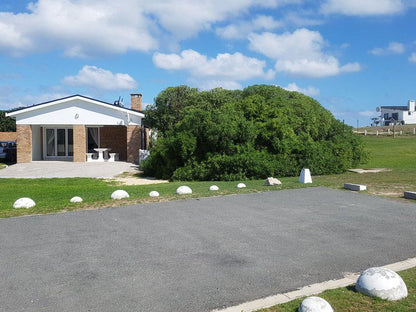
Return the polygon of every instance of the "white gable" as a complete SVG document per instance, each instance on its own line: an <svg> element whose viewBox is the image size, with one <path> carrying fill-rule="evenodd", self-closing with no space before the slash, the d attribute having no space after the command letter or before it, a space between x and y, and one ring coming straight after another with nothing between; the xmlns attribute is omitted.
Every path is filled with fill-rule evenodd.
<svg viewBox="0 0 416 312"><path fill-rule="evenodd" d="M30 107L17 111L9 113L8 116L16 118L16 124L45 125L133 125L140 125L144 114L117 106L105 103L80 96L72 97L43 104Z"/></svg>

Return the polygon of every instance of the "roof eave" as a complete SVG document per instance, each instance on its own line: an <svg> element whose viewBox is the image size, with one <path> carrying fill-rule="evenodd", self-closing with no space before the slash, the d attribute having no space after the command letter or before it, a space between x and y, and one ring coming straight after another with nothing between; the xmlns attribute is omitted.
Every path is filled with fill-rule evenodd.
<svg viewBox="0 0 416 312"><path fill-rule="evenodd" d="M81 100L106 107L116 110L121 111L126 111L131 114L144 118L146 116L142 112L114 105L112 104L97 100L87 97L79 95L75 95L43 103L37 104L30 107L23 108L9 113L6 113L6 117L10 117L14 118L18 115L42 108L43 108L59 104L72 100L77 99Z"/></svg>

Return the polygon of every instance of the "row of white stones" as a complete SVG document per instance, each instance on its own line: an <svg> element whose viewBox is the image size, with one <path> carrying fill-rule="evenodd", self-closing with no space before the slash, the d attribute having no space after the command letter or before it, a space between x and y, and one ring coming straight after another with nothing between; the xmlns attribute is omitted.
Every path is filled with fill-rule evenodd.
<svg viewBox="0 0 416 312"><path fill-rule="evenodd" d="M21 208L31 208L35 206L35 202L31 199L27 197L17 199L12 207L16 209ZM299 183L312 183L312 179L311 177L310 170L304 168L301 172L299 179ZM120 199L129 198L129 194L123 190L115 190L111 195L111 199ZM192 190L187 186L180 186L175 192L180 195L192 194ZM280 185L282 184L277 178L270 177L265 180L265 185ZM71 198L70 203L79 203L83 201L82 197L76 196ZM149 194L150 197L158 197L160 194L156 191L151 191ZM219 187L215 185L211 185L209 189L211 191L218 191ZM243 183L237 184L237 188L244 188L247 186Z"/></svg>
<svg viewBox="0 0 416 312"><path fill-rule="evenodd" d="M17 209L22 208L33 208L36 204L32 199L27 197L23 197L15 201L13 208ZM111 194L111 198L117 200L127 198L129 198L129 194L124 190L116 190ZM192 189L187 186L182 186L176 189L176 193L180 195L192 194ZM83 201L82 197L76 196L71 198L70 203L79 203ZM149 194L150 197L158 197L159 193L156 191L151 191ZM219 187L215 185L211 185L209 189L211 191L218 191ZM244 188L247 186L243 183L239 183L236 188Z"/></svg>

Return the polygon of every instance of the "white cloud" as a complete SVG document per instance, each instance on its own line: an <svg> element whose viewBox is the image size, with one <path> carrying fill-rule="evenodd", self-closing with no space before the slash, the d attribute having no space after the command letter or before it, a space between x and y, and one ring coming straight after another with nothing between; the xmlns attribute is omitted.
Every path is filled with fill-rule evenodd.
<svg viewBox="0 0 416 312"><path fill-rule="evenodd" d="M282 21L283 24L286 25L298 27L315 26L323 24L325 22L321 19L318 19L315 11L297 10L298 11L288 12L286 13Z"/></svg>
<svg viewBox="0 0 416 312"><path fill-rule="evenodd" d="M374 110L373 111L369 110L366 111L363 111L359 112L360 117L361 116L370 117L368 118L372 117L376 117L380 114L378 113Z"/></svg>
<svg viewBox="0 0 416 312"><path fill-rule="evenodd" d="M214 0L201 2L192 0L160 0L156 1L140 0L39 0L35 0L29 4L25 13L0 12L0 52L18 56L30 53L55 50L63 51L65 55L73 57L84 57L108 54L124 53L128 51L152 51L158 48L163 40L174 46L176 41L194 36L203 30L210 30L214 23L225 21L229 18L239 16L254 7L269 8L274 8L280 5L300 2L297 0ZM260 18L256 23L262 23Z"/></svg>
<svg viewBox="0 0 416 312"><path fill-rule="evenodd" d="M404 6L401 0L364 0L366 1L358 0L326 0L323 4L321 8L322 12L328 14L335 13L347 15L367 16L368 15L387 15L400 13L404 10Z"/></svg>
<svg viewBox="0 0 416 312"><path fill-rule="evenodd" d="M414 63L416 63L416 53L412 53L410 57L409 58L409 62Z"/></svg>
<svg viewBox="0 0 416 312"><path fill-rule="evenodd" d="M294 91L299 92L312 97L317 96L320 94L320 90L314 87L310 86L309 86L306 88L301 88L295 83L290 83L288 86L284 87L283 88L289 91Z"/></svg>
<svg viewBox="0 0 416 312"><path fill-rule="evenodd" d="M368 53L370 53L374 55L386 55L397 54L401 54L405 52L405 48L403 44L398 42L390 42L388 46L385 48L375 48Z"/></svg>
<svg viewBox="0 0 416 312"><path fill-rule="evenodd" d="M338 75L347 72L356 72L361 70L361 66L357 63L349 63L345 65L340 65L338 59L331 55L323 52L323 49L327 44L319 32L301 28L292 33L286 33L279 35L273 33L267 32L260 34L249 34L250 49L256 51L276 60L275 67L277 71L284 72L294 75L301 76L319 78Z"/></svg>
<svg viewBox="0 0 416 312"><path fill-rule="evenodd" d="M247 57L240 53L228 54L230 53L219 54L214 58L210 58L193 50L185 50L178 54L171 54L155 53L153 57L153 62L157 67L168 70L184 70L190 73L192 82L198 82L198 86L205 89L215 87L234 88L241 88L239 82L253 78L262 78L268 80L274 78L274 71L265 71L266 62L253 58Z"/></svg>
<svg viewBox="0 0 416 312"><path fill-rule="evenodd" d="M303 0L214 0L206 1L184 0L165 0L151 1L143 0L143 4L147 11L157 17L159 23L167 30L175 35L175 37L186 38L193 36L201 30L210 29L213 23L224 21L230 18L239 16L240 14L248 12L250 8L274 8L285 5L300 3Z"/></svg>
<svg viewBox="0 0 416 312"><path fill-rule="evenodd" d="M99 1L95 0L74 1L70 0L63 1L47 0L39 0L28 5L28 13L15 14L6 12L0 12L0 28L2 35L0 39L0 49L14 55L18 55L35 52L62 49L66 55L76 57L110 53L121 53L130 50L147 51L157 47L157 43L152 37L149 31L150 20L142 14L140 3L132 0L125 0L116 2L108 0Z"/></svg>
<svg viewBox="0 0 416 312"><path fill-rule="evenodd" d="M85 65L78 73L76 76L68 76L64 78L62 82L67 85L78 87L86 87L91 89L102 90L127 90L134 89L138 86L136 82L129 74L118 73L114 74L110 71L94 66Z"/></svg>
<svg viewBox="0 0 416 312"><path fill-rule="evenodd" d="M231 24L225 27L220 27L216 29L216 34L225 39L242 39L247 37L247 35L254 31L272 30L281 27L281 23L270 16L262 15L258 15L254 20L250 21L243 21L236 24Z"/></svg>

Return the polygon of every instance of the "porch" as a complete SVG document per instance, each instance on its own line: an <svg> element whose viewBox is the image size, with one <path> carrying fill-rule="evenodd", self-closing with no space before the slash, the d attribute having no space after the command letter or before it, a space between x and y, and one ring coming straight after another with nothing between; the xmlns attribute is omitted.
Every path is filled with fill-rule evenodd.
<svg viewBox="0 0 416 312"><path fill-rule="evenodd" d="M55 161L59 160L63 161L84 162L95 159L92 156L98 153L97 149L105 149L112 152L103 155L112 162L116 160L137 163L139 159L139 150L147 146L148 137L146 129L142 132L142 126L115 126L111 125L97 126L76 125L70 126L24 125L26 126L17 126L21 133L20 137L32 138L30 150L24 151L23 148L28 148L27 144L20 145L21 151L18 155L20 155L20 162L38 161L42 160Z"/></svg>

